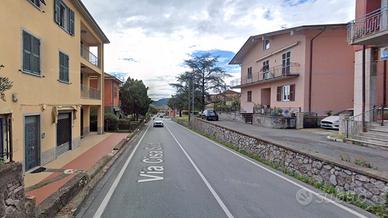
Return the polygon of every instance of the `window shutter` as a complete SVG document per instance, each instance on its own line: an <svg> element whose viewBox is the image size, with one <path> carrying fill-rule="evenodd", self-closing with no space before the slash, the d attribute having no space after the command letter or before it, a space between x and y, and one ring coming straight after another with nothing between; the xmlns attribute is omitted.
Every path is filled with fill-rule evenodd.
<svg viewBox="0 0 388 218"><path fill-rule="evenodd" d="M70 35L74 35L74 31L75 27L74 28L75 23L74 18L75 20L75 16L73 11L69 9L68 8L69 14L69 24L68 26Z"/></svg>
<svg viewBox="0 0 388 218"><path fill-rule="evenodd" d="M69 81L69 58L66 54L65 57L65 68L66 66L65 70L66 68L65 74L65 78L68 83Z"/></svg>
<svg viewBox="0 0 388 218"><path fill-rule="evenodd" d="M278 86L280 87L277 87L277 101L279 101L279 103L282 99L282 86Z"/></svg>
<svg viewBox="0 0 388 218"><path fill-rule="evenodd" d="M33 66L32 71L35 73L40 74L40 40L34 37L32 37L32 50Z"/></svg>
<svg viewBox="0 0 388 218"><path fill-rule="evenodd" d="M60 24L60 6L61 0L53 0L55 1L54 8L54 19L57 24Z"/></svg>
<svg viewBox="0 0 388 218"><path fill-rule="evenodd" d="M31 35L26 32L23 31L23 70L26 71L30 71L31 69Z"/></svg>
<svg viewBox="0 0 388 218"><path fill-rule="evenodd" d="M291 84L293 85L290 85L290 101L295 101L295 84Z"/></svg>

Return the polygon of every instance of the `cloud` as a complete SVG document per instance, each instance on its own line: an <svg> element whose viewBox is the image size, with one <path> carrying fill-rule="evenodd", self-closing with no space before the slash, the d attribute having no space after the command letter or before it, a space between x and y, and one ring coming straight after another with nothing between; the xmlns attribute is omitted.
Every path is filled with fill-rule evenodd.
<svg viewBox="0 0 388 218"><path fill-rule="evenodd" d="M220 60L226 67L227 71L239 72L238 68L225 65L226 59L239 50L249 36L288 27L310 24L348 22L354 18L354 1L344 0L270 0L237 0L144 0L140 1L130 0L112 0L108 1L94 0L82 0L85 4L109 38L111 42L105 49L105 71L110 72L122 72L131 77L143 80L150 89L149 93L154 98L167 97L175 91L167 85L175 80L177 75L186 70L182 63L194 52L205 51L220 52ZM236 79L239 73L233 73Z"/></svg>

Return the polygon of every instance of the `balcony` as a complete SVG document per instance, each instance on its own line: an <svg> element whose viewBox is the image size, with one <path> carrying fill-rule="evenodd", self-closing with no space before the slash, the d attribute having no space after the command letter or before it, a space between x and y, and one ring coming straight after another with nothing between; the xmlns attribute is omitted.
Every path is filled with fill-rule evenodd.
<svg viewBox="0 0 388 218"><path fill-rule="evenodd" d="M87 85L81 85L81 97L85 99L88 99L101 100L101 90L86 86Z"/></svg>
<svg viewBox="0 0 388 218"><path fill-rule="evenodd" d="M287 80L292 78L296 78L299 76L300 70L300 64L298 63L289 63L291 64L285 66L281 65L265 69L262 69L259 73L255 74L258 75L258 78L254 79L253 78L249 79L241 80L241 85L236 86L235 88L240 88L247 87L255 85L270 83L272 82L279 81Z"/></svg>
<svg viewBox="0 0 388 218"><path fill-rule="evenodd" d="M81 45L81 56L90 63L95 66L99 68L101 68L100 64L100 60L99 57L98 57L89 50L89 47L85 46L86 45Z"/></svg>
<svg viewBox="0 0 388 218"><path fill-rule="evenodd" d="M361 18L357 19L353 21L348 24L348 43L355 45L381 45L388 44L388 7L384 7L386 8L381 8L370 13Z"/></svg>

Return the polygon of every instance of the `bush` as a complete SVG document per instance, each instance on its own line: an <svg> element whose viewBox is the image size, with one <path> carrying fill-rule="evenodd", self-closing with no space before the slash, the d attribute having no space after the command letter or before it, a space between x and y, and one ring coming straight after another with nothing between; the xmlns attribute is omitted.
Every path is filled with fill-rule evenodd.
<svg viewBox="0 0 388 218"><path fill-rule="evenodd" d="M104 121L105 125L105 130L108 131L117 131L119 128L119 119L115 114L111 113L107 113L106 112Z"/></svg>

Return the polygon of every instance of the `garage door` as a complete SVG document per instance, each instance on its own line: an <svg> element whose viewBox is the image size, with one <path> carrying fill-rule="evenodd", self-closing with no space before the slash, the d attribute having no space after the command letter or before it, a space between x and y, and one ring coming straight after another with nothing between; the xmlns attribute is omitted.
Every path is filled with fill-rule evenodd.
<svg viewBox="0 0 388 218"><path fill-rule="evenodd" d="M71 132L72 128L71 121L71 112L67 112L69 113L59 113L58 117L57 128L57 155L60 155L69 150L71 150L71 140L72 136Z"/></svg>

